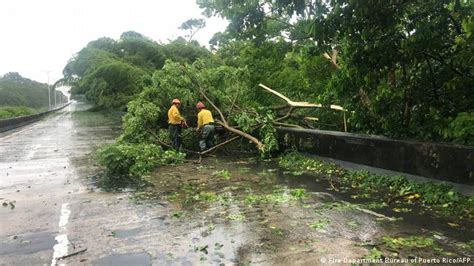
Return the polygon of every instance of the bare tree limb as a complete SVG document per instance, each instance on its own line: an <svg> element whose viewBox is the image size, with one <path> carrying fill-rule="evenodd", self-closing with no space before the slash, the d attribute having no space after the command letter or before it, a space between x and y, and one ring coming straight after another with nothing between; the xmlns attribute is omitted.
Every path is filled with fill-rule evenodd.
<svg viewBox="0 0 474 266"><path fill-rule="evenodd" d="M263 150L264 146L264 144L259 140L253 136L247 133L234 128L223 122L218 120L216 120L216 123L222 126L229 131L235 134L243 137L249 140L254 143L257 147L258 150Z"/></svg>
<svg viewBox="0 0 474 266"><path fill-rule="evenodd" d="M294 108L291 106L290 107L287 113L287 114L282 117L275 119L274 122L277 122L285 119L289 117L291 114Z"/></svg>
<svg viewBox="0 0 474 266"><path fill-rule="evenodd" d="M296 108L322 108L322 106L321 104L317 104L306 102L296 102L291 100L287 97L280 93L274 90L273 90L266 86L262 84L259 84L259 86L271 93L282 99L286 101L289 106Z"/></svg>
<svg viewBox="0 0 474 266"><path fill-rule="evenodd" d="M271 93L282 99L286 101L287 105L293 108L323 108L325 107L321 104L312 103L306 102L298 102L290 100L289 98L282 94L262 84L259 84L259 86ZM336 105L335 106L334 104L329 106L329 110L330 109L341 111L346 111L342 106ZM283 109L282 106L277 106L273 108Z"/></svg>
<svg viewBox="0 0 474 266"><path fill-rule="evenodd" d="M62 260L66 258L74 256L82 253L88 250L86 249L88 248L83 248L85 249L82 249L78 251L62 256L57 258L57 260Z"/></svg>
<svg viewBox="0 0 474 266"><path fill-rule="evenodd" d="M200 155L203 155L215 150L236 140L242 137L240 136L235 136L231 138L214 146L211 148L200 153Z"/></svg>
<svg viewBox="0 0 474 266"><path fill-rule="evenodd" d="M231 114L235 105L237 99L240 92L240 90L238 90L235 95L233 101L232 99L232 103L229 109L229 110L228 114L227 119L229 119L229 117Z"/></svg>
<svg viewBox="0 0 474 266"><path fill-rule="evenodd" d="M323 55L323 57L324 57L329 60L332 64L332 65L338 69L340 69L340 67L337 63L337 55L338 53L336 49L333 49L332 51L332 55L330 56L326 51Z"/></svg>
<svg viewBox="0 0 474 266"><path fill-rule="evenodd" d="M281 117L275 119L273 122L276 126L277 125L302 128L301 126L293 124L285 123L280 122L290 117L294 117L301 118L301 116L296 115L292 113L296 108L323 108L322 104L317 104L306 102L296 102L291 100L284 95L260 83L259 86L271 93L282 99L286 101L287 106L285 106L289 108L286 114ZM333 110L342 111L344 112L344 129L347 133L347 127L345 115L346 110L341 106L337 105L330 105L328 108ZM303 118L309 126L308 121L317 121L319 118L311 117L303 117ZM280 106L276 106L274 110L277 108L280 109L284 109ZM337 54L337 51L334 55L334 58Z"/></svg>

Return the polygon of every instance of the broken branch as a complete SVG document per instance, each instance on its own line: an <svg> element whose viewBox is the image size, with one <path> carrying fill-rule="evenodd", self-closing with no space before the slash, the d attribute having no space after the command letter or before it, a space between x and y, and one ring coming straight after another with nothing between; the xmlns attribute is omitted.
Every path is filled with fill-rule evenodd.
<svg viewBox="0 0 474 266"><path fill-rule="evenodd" d="M229 131L230 131L235 134L243 137L249 140L254 143L257 147L258 150L263 150L264 146L265 145L256 138L249 134L231 127L222 121L216 120L216 123L222 126Z"/></svg>
<svg viewBox="0 0 474 266"><path fill-rule="evenodd" d="M77 255L86 251L87 251L87 248L85 248L76 252L71 253L57 258L57 260L61 260L69 257Z"/></svg>
<svg viewBox="0 0 474 266"><path fill-rule="evenodd" d="M292 107L305 108L321 108L322 106L321 104L317 104L306 102L296 102L291 100L287 97L280 93L274 90L273 90L266 86L262 84L259 84L259 86L271 93L282 99L286 101L288 105Z"/></svg>
<svg viewBox="0 0 474 266"><path fill-rule="evenodd" d="M200 153L200 155L203 155L211 152L212 151L213 151L219 148L240 138L242 136L235 136L223 142L216 145L211 148Z"/></svg>

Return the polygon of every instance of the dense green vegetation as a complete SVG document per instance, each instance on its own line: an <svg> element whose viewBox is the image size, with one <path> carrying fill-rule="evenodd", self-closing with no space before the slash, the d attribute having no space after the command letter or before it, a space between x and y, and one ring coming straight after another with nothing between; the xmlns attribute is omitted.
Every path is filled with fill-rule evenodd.
<svg viewBox="0 0 474 266"><path fill-rule="evenodd" d="M3 77L0 77L0 119L15 117L24 115L28 115L47 110L49 105L48 100L47 84L40 83L23 77L17 73L14 72L5 74ZM64 96L61 91L56 91L57 100Z"/></svg>
<svg viewBox="0 0 474 266"><path fill-rule="evenodd" d="M153 170L157 165L164 164L169 164L178 162L184 158L185 154L176 152L172 150L163 151L161 147L154 144L139 144L115 143L113 144L103 146L99 151L99 163L106 167L106 173L100 178L101 185L107 186L116 185L126 181L125 185L140 183L140 178Z"/></svg>
<svg viewBox="0 0 474 266"><path fill-rule="evenodd" d="M405 137L432 140L456 140L466 143L473 142L465 140L470 134L453 125L454 121L461 119L472 127L472 112L474 104L474 57L473 34L474 26L472 1L451 0L431 1L343 1L339 0L323 1L267 1L240 1L236 2L199 0L198 2L208 15L221 15L231 21L226 33L213 40L219 44L219 52L229 49L236 54L254 53L251 57L243 56L236 59L253 60L255 71L251 72L253 77L289 94L313 101L329 104L335 102L354 112L349 119L350 128L355 131L399 137ZM249 49L248 43L256 44L261 49ZM240 49L231 48L243 43L248 44ZM323 60L324 52L331 62ZM236 58L224 56L226 61Z"/></svg>
<svg viewBox="0 0 474 266"><path fill-rule="evenodd" d="M40 108L48 106L48 99L47 88L46 84L42 84L38 82L25 78L21 76L17 73L6 73L0 80L0 106L23 106L33 108Z"/></svg>
<svg viewBox="0 0 474 266"><path fill-rule="evenodd" d="M198 58L210 53L196 42L187 42L183 39L178 39L166 45L162 45L136 32L124 32L118 41L105 37L91 42L71 59L64 69L63 74L68 83L73 86L71 93L74 95L79 94L85 94L88 100L101 107L124 109L131 100L146 87L152 86L152 74L163 67L167 58L176 62L191 63Z"/></svg>
<svg viewBox="0 0 474 266"><path fill-rule="evenodd" d="M97 153L99 163L105 167L106 171L99 181L106 186L121 184L126 185L140 183L142 177L146 175L159 165L177 163L184 159L185 154L171 150L164 151L161 146L154 143L155 139L150 133L159 130L159 119L161 112L159 107L155 104L159 99L157 90L153 88L147 88L134 100L128 104L128 113L123 117L122 134L117 138L116 142L102 147Z"/></svg>
<svg viewBox="0 0 474 266"><path fill-rule="evenodd" d="M323 104L323 109L299 109L286 118L288 123L311 128L343 130L342 113L327 108L333 103L345 108L349 131L431 141L448 141L472 145L474 122L473 14L474 6L470 1L453 0L431 1L343 1L339 0L323 1L267 1L198 0L198 4L208 16L219 15L229 20L230 24L225 32L218 33L210 40L211 50L206 49L191 39L205 24L203 20L190 19L179 27L187 32L188 41L181 37L166 44L158 43L137 32L125 32L116 40L104 37L91 42L74 56L64 68L65 81L72 86L73 95L83 94L98 107L128 110L124 118L123 134L117 141L117 145L133 145L156 144L157 138L166 142L163 131L166 126L166 112L173 98L179 98L183 103L185 117L195 117L194 105L198 101L211 102L222 111L219 120L257 138L260 143L254 142L262 155L269 155L278 148L275 136L275 118L287 113L279 108L283 102L256 85L263 83L294 100ZM301 119L308 116L319 119Z"/></svg>
<svg viewBox="0 0 474 266"><path fill-rule="evenodd" d="M35 109L26 107L12 107L6 106L8 107L0 107L0 119L5 119L15 117L30 115L35 114L37 111Z"/></svg>
<svg viewBox="0 0 474 266"><path fill-rule="evenodd" d="M304 100L325 105L338 104L352 112L347 113L350 131L404 138L438 141L452 141L472 145L474 69L472 2L459 0L427 1L339 1L243 1L235 2L198 0L206 15L221 15L231 22L226 32L216 34L210 42L212 52L194 42L179 38L167 44L160 44L136 32L126 32L117 40L102 38L91 42L69 61L63 73L73 87L73 94L84 94L97 105L109 108L125 108L126 104L147 87L157 88L162 96L160 106L166 108L171 97L185 98L185 106L189 107L200 98L195 86L180 68L190 68L203 87L221 107L228 105L224 101L232 101L233 92L240 91L238 105L250 108L275 105L275 98L257 87L258 83L263 83L295 100ZM342 114L322 108L309 114L320 118L318 122L310 122L308 126L325 129L341 129ZM189 39L205 24L200 20L189 20L180 27L188 32ZM257 110L259 116L266 115L267 110ZM299 111L307 116L309 111Z"/></svg>

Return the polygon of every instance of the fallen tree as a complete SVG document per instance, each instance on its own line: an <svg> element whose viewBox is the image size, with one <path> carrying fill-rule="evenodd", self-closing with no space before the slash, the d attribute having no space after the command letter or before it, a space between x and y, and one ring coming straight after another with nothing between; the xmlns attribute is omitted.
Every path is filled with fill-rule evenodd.
<svg viewBox="0 0 474 266"><path fill-rule="evenodd" d="M278 149L277 132L277 127L314 128L318 118L311 115L311 109L325 108L340 111L345 111L341 106L331 105L326 107L321 104L304 101L296 101L277 91L261 83L259 87L284 102L284 105L273 107L264 107L256 100L255 91L247 82L249 74L243 69L225 66L210 66L201 62L189 65L168 61L162 69L154 75L155 84L151 87L146 88L140 95L128 104L128 112L124 118L123 131L117 142L134 144L145 143L156 144L167 150L171 147L167 132L163 127L167 118L165 110L169 109L169 104L173 98L180 98L184 106L190 107L183 114L187 116L194 116L193 107L197 101L205 102L209 109L217 114L215 120L216 126L228 132L213 148L204 152L197 152L198 134L192 130L186 130L183 151L189 154L203 155L208 154L228 145L238 139L246 140L255 146L256 151L265 156ZM298 112L302 108L304 112Z"/></svg>
<svg viewBox="0 0 474 266"><path fill-rule="evenodd" d="M269 119L262 119L262 114L261 110L245 108L239 105L237 100L241 91L237 90L232 98L227 95L228 100L228 105L222 104L219 106L215 103L218 98L214 98L204 89L205 87L193 71L187 65L180 65L181 73L189 79L195 93L209 105L211 109L218 113L218 118L215 123L230 132L229 137L209 150L200 153L193 150L189 152L202 155L207 154L234 141L235 139L243 138L254 144L260 153L266 153L277 147L268 147L269 139L276 143L276 130L272 127L279 126L301 128L311 128L310 121L318 121L317 117L305 116L293 113L296 109L303 108L325 108L322 104L299 101L294 101L282 94L260 83L260 87L281 99L285 101L287 105L279 107L280 110L288 109L286 113L282 115L276 116L274 111ZM270 125L273 136L258 134L265 126L268 130ZM331 105L327 108L340 111L346 111L341 106L335 105ZM237 119L232 119L238 111L240 118L247 117L242 120L251 120L238 124L243 121ZM297 123L292 123L285 121L290 119L300 121ZM344 123L346 129L345 118ZM165 143L167 147L170 145ZM227 113L222 110L227 110Z"/></svg>
<svg viewBox="0 0 474 266"><path fill-rule="evenodd" d="M185 161L186 153L201 157L243 139L242 145L247 140L261 156L266 157L278 148L277 127L283 126L287 127L312 128L311 123L319 119L296 111L300 109L325 108L322 104L294 101L288 97L262 84L261 88L285 102L285 105L277 109L263 106L256 100L255 90L249 85L246 70L227 66L211 66L199 63L187 65L169 61L161 70L155 73L153 86L147 87L127 105L127 114L123 117L122 134L117 138L115 143L106 146L99 150L98 157L100 164L104 166L105 170L100 182L104 183L139 183L142 177L147 175L157 167L164 164L173 164ZM215 121L216 125L228 133L220 135L220 141L213 147L203 152L198 152L198 133L191 128L184 130L183 137L183 153L172 150L166 125L167 113L172 98L180 98L184 106L190 107L182 114L189 117L195 115L193 108L197 101L204 101L209 109L217 114ZM345 110L338 106L331 106L328 108Z"/></svg>

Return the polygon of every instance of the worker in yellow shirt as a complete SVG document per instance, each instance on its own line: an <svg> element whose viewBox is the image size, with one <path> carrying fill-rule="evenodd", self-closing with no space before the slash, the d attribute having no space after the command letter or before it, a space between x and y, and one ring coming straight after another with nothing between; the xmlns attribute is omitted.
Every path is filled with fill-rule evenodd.
<svg viewBox="0 0 474 266"><path fill-rule="evenodd" d="M181 144L182 140L181 139L181 128L183 127L187 127L186 121L185 120L181 115L179 109L181 105L181 103L179 99L173 99L172 104L172 105L168 111L168 118L169 130L170 138L172 142L172 146L175 150L179 151Z"/></svg>
<svg viewBox="0 0 474 266"><path fill-rule="evenodd" d="M199 144L201 151L211 148L213 145L214 132L215 130L214 125L214 121L211 111L207 110L205 106L202 102L198 102L196 106L198 110L197 120L198 120L197 130L201 132L200 137Z"/></svg>

